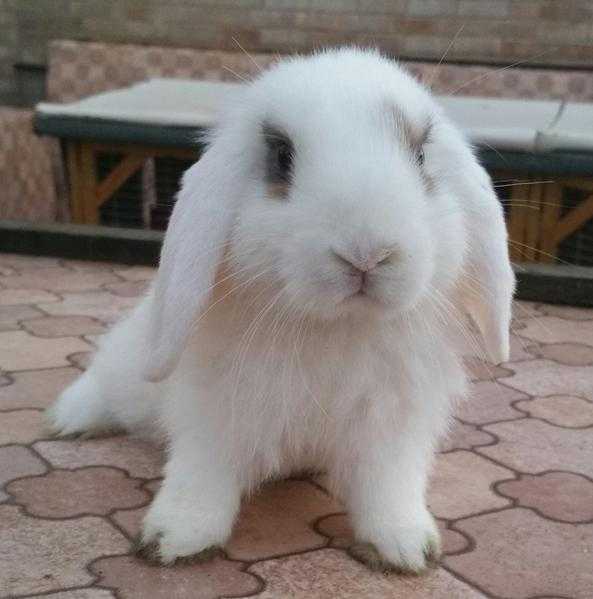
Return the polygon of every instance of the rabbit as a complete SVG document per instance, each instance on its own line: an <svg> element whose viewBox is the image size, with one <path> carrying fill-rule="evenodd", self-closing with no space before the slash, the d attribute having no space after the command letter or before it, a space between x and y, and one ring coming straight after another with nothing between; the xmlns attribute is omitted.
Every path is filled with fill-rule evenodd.
<svg viewBox="0 0 593 599"><path fill-rule="evenodd" d="M509 261L504 216L490 180L461 132L450 122L428 90L402 68L376 50L346 47L286 58L240 88L223 109L202 157L184 174L154 282L138 306L105 337L89 369L63 393L47 414L57 435L96 434L113 429L149 435L168 447L163 483L145 518L139 541L141 552L165 565L190 556L207 557L228 540L243 497L268 480L311 468L327 472L330 487L349 510L355 537L350 554L375 570L421 573L439 558L439 532L426 503L427 483L438 439L446 432L453 404L467 392L462 349L470 317L480 331L484 350L495 364L507 360L514 275Z"/></svg>

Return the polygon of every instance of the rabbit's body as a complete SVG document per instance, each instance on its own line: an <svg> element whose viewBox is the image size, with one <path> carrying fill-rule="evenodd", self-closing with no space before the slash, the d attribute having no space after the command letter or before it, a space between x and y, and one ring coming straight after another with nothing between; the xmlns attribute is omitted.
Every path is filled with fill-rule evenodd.
<svg viewBox="0 0 593 599"><path fill-rule="evenodd" d="M230 110L202 159L188 171L168 232L157 280L138 308L106 337L90 369L64 393L49 415L56 429L64 434L119 428L150 433L166 441L169 451L164 483L144 522L143 544L155 547L158 559L165 563L224 543L231 531L241 497L269 478L305 469L324 470L350 511L358 541L351 553L374 567L421 571L438 552L438 532L424 500L433 449L447 425L452 401L466 390L459 342L464 310L476 318L493 358L503 359L508 352L508 323L513 285L502 213L488 179L463 140L421 87L388 61L371 52L343 50L283 63L254 83Z"/></svg>

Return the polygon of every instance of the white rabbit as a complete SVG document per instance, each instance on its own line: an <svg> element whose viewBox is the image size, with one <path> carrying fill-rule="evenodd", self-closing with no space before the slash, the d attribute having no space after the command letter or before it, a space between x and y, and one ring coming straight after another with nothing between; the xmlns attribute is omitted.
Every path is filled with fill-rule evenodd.
<svg viewBox="0 0 593 599"><path fill-rule="evenodd" d="M420 572L439 554L439 534L426 505L427 479L435 445L447 426L452 400L465 392L459 339L467 312L477 323L492 361L508 359L508 332L514 277L508 258L503 214L488 177L459 131L447 119L426 90L395 63L375 52L349 48L284 60L243 88L226 109L203 157L186 173L168 231L155 284L133 313L108 334L88 371L63 393L48 415L58 434L91 433L113 428L160 433L169 446L164 482L144 521L141 541L164 564L192 554L205 555L228 539L243 496L267 479L309 467L325 470L349 510L357 540L350 554L375 568Z"/></svg>

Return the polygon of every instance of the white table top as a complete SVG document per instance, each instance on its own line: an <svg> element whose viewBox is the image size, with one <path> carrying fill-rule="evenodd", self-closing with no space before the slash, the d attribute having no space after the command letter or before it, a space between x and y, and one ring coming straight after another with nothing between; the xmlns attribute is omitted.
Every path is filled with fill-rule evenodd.
<svg viewBox="0 0 593 599"><path fill-rule="evenodd" d="M559 101L542 101L465 97L443 97L437 98L453 121L464 130L473 143L500 149L540 152L555 150L593 151L593 104L563 103ZM98 94L79 101L66 104L40 103L36 109L38 113L47 116L90 118L157 125L172 125L192 127L208 127L215 124L219 108L242 84L192 80L156 78L115 91Z"/></svg>

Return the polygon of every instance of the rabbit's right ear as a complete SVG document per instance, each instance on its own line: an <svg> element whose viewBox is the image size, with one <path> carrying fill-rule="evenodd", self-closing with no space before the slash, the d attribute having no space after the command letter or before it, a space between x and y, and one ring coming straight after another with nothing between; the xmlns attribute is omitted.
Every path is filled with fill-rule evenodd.
<svg viewBox="0 0 593 599"><path fill-rule="evenodd" d="M233 175L228 155L214 143L195 164L186 172L168 228L161 254L160 264L153 290L152 309L149 326L147 361L144 372L144 379L155 382L169 376L176 366L189 338L195 321L208 305L233 218L239 193L236 173Z"/></svg>

